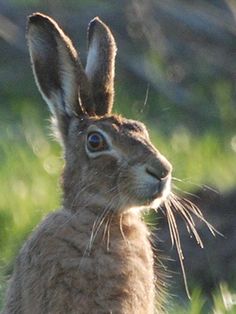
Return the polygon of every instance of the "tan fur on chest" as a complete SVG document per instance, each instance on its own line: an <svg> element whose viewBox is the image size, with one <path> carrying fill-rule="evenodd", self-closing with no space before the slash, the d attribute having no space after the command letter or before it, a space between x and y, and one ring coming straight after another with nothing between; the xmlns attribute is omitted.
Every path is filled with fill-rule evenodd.
<svg viewBox="0 0 236 314"><path fill-rule="evenodd" d="M27 280L22 280L22 289L25 294L31 294L30 300L22 304L24 313L63 313L87 313L88 309L95 308L94 313L149 313L153 313L154 282L152 250L148 239L149 235L147 228L137 215L129 214L123 216L122 231L118 218L111 222L109 240L102 227L97 236L92 248L88 248L91 235L92 225L80 225L80 216L82 222L84 218L82 213L74 216L64 211L49 216L38 228L36 232L22 250L22 254L17 266L22 274L27 273ZM75 305L71 304L71 299L75 299L75 304L79 310L74 310ZM57 304L51 301L57 293ZM61 310L61 302L69 308ZM35 282L40 283L42 290ZM84 215L88 215L87 211Z"/></svg>

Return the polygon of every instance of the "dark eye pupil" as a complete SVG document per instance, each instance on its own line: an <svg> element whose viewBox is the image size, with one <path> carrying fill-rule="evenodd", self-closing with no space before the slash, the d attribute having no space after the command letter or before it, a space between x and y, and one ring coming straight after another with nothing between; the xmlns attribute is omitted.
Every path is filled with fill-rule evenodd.
<svg viewBox="0 0 236 314"><path fill-rule="evenodd" d="M102 141L102 139L100 135L96 134L92 134L91 136L90 134L88 141L89 139L89 145L93 148L97 148L101 145Z"/></svg>
<svg viewBox="0 0 236 314"><path fill-rule="evenodd" d="M101 134L97 132L93 132L89 134L87 138L87 148L92 152L100 151L106 149L107 147L107 145L105 139L102 134Z"/></svg>

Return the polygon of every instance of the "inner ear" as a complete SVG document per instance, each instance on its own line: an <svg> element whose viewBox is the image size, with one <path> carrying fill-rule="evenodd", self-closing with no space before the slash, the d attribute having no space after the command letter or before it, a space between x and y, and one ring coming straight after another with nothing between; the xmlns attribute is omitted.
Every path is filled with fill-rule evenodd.
<svg viewBox="0 0 236 314"><path fill-rule="evenodd" d="M39 13L35 13L29 17L27 37L28 41L30 55L34 74L37 85L43 97L49 106L54 115L58 111L63 112L71 117L74 112L81 115L82 111L79 106L78 99L79 71L79 63L77 53L71 41L64 33L55 21L49 17Z"/></svg>
<svg viewBox="0 0 236 314"><path fill-rule="evenodd" d="M77 53L70 39L65 34L56 22L49 17L40 13L35 13L29 17L28 23L27 36L29 49L35 80L40 92L47 103L53 115L56 122L57 132L64 141L66 140L68 128L68 124L71 118L75 116L81 116L85 113L94 113L94 108L91 91L90 84L84 71Z"/></svg>
<svg viewBox="0 0 236 314"><path fill-rule="evenodd" d="M97 17L90 22L88 30L88 43L89 47L88 54L86 69L86 73L92 87L92 91L93 97L95 104L95 113L100 116L111 113L113 105L114 97L114 85L115 67L116 45L114 38L109 28Z"/></svg>

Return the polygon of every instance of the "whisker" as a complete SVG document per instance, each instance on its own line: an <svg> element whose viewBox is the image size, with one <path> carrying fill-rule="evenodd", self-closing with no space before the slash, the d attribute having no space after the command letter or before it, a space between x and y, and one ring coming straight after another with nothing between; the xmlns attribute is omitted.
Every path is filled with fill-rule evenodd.
<svg viewBox="0 0 236 314"><path fill-rule="evenodd" d="M89 252L92 250L92 247L98 233L109 212L110 210L111 209L107 206L104 210L100 216L98 216L93 225L92 231L91 234L88 248Z"/></svg>
<svg viewBox="0 0 236 314"><path fill-rule="evenodd" d="M95 183L90 183L92 184L87 184L82 187L75 196L73 200L72 201L72 206L70 207L74 208L73 207L78 201L78 199L81 194L81 193L95 185ZM80 213L77 210L76 212L72 212L74 213L62 224L58 227L60 228L64 227L66 225ZM116 187L112 187L112 188L106 191L106 193L108 193L113 191L117 188ZM86 207L86 204L83 204L83 207ZM96 196L94 198L96 201ZM58 232L58 229L57 230Z"/></svg>
<svg viewBox="0 0 236 314"><path fill-rule="evenodd" d="M185 222L188 232L192 231L193 234L195 238L197 243L203 248L203 243L195 227L195 223L192 217L188 211L180 204L182 203L180 203L174 199L171 199L172 203L175 209L178 209L178 211L181 215Z"/></svg>
<svg viewBox="0 0 236 314"><path fill-rule="evenodd" d="M107 237L107 244L106 249L107 247L107 252L111 251L110 250L110 232L111 224L113 217L114 214L112 213L109 219L108 218L109 224L108 222Z"/></svg>
<svg viewBox="0 0 236 314"><path fill-rule="evenodd" d="M167 219L169 227L172 244L173 246L175 243L179 259L183 277L186 293L189 299L191 299L190 294L188 287L187 279L185 270L184 261L183 263L184 257L182 249L181 244L179 233L175 218L171 208L171 205L168 200L167 202L166 200L165 207L166 205Z"/></svg>
<svg viewBox="0 0 236 314"><path fill-rule="evenodd" d="M100 215L101 216L98 216L94 222L91 234L90 239L88 246L89 253L92 249L92 247L95 240L99 231L101 228L104 222L111 212L112 205L114 202L117 196L116 194L108 203L104 210L103 211Z"/></svg>
<svg viewBox="0 0 236 314"><path fill-rule="evenodd" d="M140 113L144 113L143 112L146 106L148 100L149 94L150 84L148 83L146 90L144 101L142 109L141 108Z"/></svg>
<svg viewBox="0 0 236 314"><path fill-rule="evenodd" d="M182 193L195 198L199 198L199 196L193 193L187 191L180 188L174 184L172 185L174 189L181 192Z"/></svg>
<svg viewBox="0 0 236 314"><path fill-rule="evenodd" d="M169 228L171 240L172 247L174 246L175 242L172 229L172 224L170 218L169 212L170 208L169 209L169 204L167 202L165 203L167 218L167 220Z"/></svg>
<svg viewBox="0 0 236 314"><path fill-rule="evenodd" d="M79 266L79 270L84 260L84 258L88 253L88 256L91 252L93 244L99 231L102 224L101 221L103 222L108 212L106 207L105 209L100 216L97 217L93 224L92 230L91 233L88 244L87 245L81 258L81 260ZM97 228L98 221L99 223L98 227ZM100 219L100 223L99 221Z"/></svg>
<svg viewBox="0 0 236 314"><path fill-rule="evenodd" d="M192 213L198 218L206 224L210 232L215 236L217 234L223 236L220 232L211 225L204 217L200 209L193 203L189 200L184 198L180 199L179 199L176 195L175 198L177 197L178 201L179 201L183 203L183 207L187 208Z"/></svg>
<svg viewBox="0 0 236 314"><path fill-rule="evenodd" d="M188 232L193 235L196 241L201 248L203 248L203 243L195 225L195 222L192 215L193 215L205 223L210 232L214 235L218 234L223 235L215 229L204 217L200 209L193 203L189 200L185 198L180 198L172 192L168 199L164 203L164 208L160 207L161 211L163 212L165 208L165 211L169 228L171 242L172 246L176 246L176 248L179 259L182 272L185 288L187 295L190 299L190 295L188 287L187 280L184 263L184 255L182 249L180 237L178 227L174 213L179 214L185 223ZM179 179L173 178L177 181L184 181Z"/></svg>
<svg viewBox="0 0 236 314"><path fill-rule="evenodd" d="M190 185L194 186L207 191L211 191L215 193L215 194L219 194L219 191L212 187L208 185L204 184L199 184L187 178L185 179L181 179L176 177L172 177L173 181L187 183Z"/></svg>
<svg viewBox="0 0 236 314"><path fill-rule="evenodd" d="M123 215L122 214L120 215L119 226L120 232L122 236L122 237L127 244L129 244L129 242L126 238L123 230L123 223L122 225L123 221Z"/></svg>

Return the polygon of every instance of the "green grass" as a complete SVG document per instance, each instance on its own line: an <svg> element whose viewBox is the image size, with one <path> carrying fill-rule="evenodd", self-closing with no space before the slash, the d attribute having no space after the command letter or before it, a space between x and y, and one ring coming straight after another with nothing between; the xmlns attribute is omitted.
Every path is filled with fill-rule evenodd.
<svg viewBox="0 0 236 314"><path fill-rule="evenodd" d="M0 250L0 261L2 265L8 264L20 246L22 241L47 211L56 207L59 203L59 193L57 185L58 175L62 162L59 157L61 155L56 151L56 146L49 142L42 130L37 119L37 115L31 113L28 119L28 114L24 114L24 111L28 113L29 105L27 103L22 106L23 110L23 115L21 121L17 124L7 125L7 123L2 123L0 129L1 134L0 143L0 182L1 186L0 203L0 221L1 225Z"/></svg>
<svg viewBox="0 0 236 314"><path fill-rule="evenodd" d="M63 166L59 145L47 135L49 123L42 116L41 110L37 104L30 103L26 100L11 106L13 116L18 116L14 123L8 123L11 113L3 114L0 129L0 184L1 188L0 199L0 304L1 307L1 295L5 289L5 282L12 269L12 263L22 243L35 226L47 212L54 210L60 206L60 199L59 176ZM152 140L155 144L170 160L174 166L174 176L184 181L178 184L178 188L186 190L194 190L198 185L203 183L213 185L222 190L235 186L236 181L235 152L228 137L216 137L213 133L205 134L200 137L196 137L183 128L175 128L170 136L165 135L154 125L149 125ZM196 292L190 305L185 307L174 304L174 310L169 313L186 313L197 314L204 310L205 302L200 293ZM207 313L236 313L235 308L227 310L222 299L222 292L214 296L214 303L212 311Z"/></svg>
<svg viewBox="0 0 236 314"><path fill-rule="evenodd" d="M162 137L152 126L151 135L153 141L160 150L162 152L169 158L174 167L174 176L183 181L179 186L182 190L191 190L193 191L199 188L203 183L207 185L213 186L221 191L225 191L236 185L236 172L235 161L236 153L233 148L231 143L232 139L226 136L218 137L212 133L205 133L200 137L196 137L186 129L182 128L176 129L170 137Z"/></svg>
<svg viewBox="0 0 236 314"><path fill-rule="evenodd" d="M236 314L236 294L229 289L226 283L220 283L219 290L214 292L212 296L212 301L210 302L202 295L200 290L196 289L193 293L190 301L186 304L179 304L175 302L170 306L168 310L168 314Z"/></svg>

